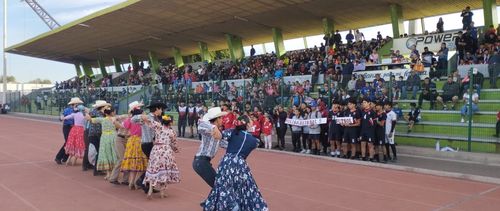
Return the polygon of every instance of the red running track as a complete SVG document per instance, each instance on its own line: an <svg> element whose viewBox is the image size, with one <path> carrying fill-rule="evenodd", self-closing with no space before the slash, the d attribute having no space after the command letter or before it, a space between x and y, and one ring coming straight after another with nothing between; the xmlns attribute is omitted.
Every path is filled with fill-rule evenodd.
<svg viewBox="0 0 500 211"><path fill-rule="evenodd" d="M286 211L299 210L472 210L500 210L500 186L484 183L363 166L307 157L261 151L255 151L248 160L258 185L271 210L282 210ZM191 162L198 145L196 142L180 141L181 151L176 157L182 176L181 184L171 185L168 191L169 197L163 200L157 196L149 202L142 191L129 191L126 186L116 186L104 181L102 177L94 177L90 171L82 172L80 166L76 167L56 165L53 159L55 154L63 142L61 124L7 117L3 116L0 121L0 211L19 210L75 211L84 210L201 210L198 203L207 196L210 188L192 171ZM224 151L220 151L217 161Z"/></svg>

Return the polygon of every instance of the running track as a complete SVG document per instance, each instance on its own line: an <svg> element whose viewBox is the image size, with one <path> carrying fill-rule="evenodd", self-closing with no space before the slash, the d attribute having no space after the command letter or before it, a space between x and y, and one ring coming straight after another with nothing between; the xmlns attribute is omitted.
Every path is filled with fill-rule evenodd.
<svg viewBox="0 0 500 211"><path fill-rule="evenodd" d="M295 211L300 210L460 210L500 210L500 186L491 184L427 175L337 162L329 160L262 151L255 151L248 160L255 178L271 210ZM191 162L198 144L190 141L180 141L181 151L176 157L182 176L182 183L170 186L167 199L161 199L157 196L149 202L142 191L129 191L126 186L116 186L104 181L102 177L93 177L91 171L82 172L80 166L70 167L56 165L53 159L55 154L63 142L61 125L54 123L13 118L2 116L0 122L0 211L19 210L75 211L84 210L189 210L201 210L198 204L209 193L209 188L194 172L191 167ZM223 154L221 150L216 160Z"/></svg>

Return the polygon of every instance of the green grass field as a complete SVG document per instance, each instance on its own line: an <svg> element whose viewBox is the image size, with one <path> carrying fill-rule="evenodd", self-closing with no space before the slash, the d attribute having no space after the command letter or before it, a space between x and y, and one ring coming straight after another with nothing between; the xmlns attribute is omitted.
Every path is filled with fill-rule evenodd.
<svg viewBox="0 0 500 211"><path fill-rule="evenodd" d="M467 127L456 127L444 126L422 125L416 124L412 131L415 133L432 134L449 136L468 137L468 131ZM495 128L472 128L472 137L492 139L493 140L492 136L495 132ZM407 125L399 124L395 127L398 133L406 133L407 129Z"/></svg>

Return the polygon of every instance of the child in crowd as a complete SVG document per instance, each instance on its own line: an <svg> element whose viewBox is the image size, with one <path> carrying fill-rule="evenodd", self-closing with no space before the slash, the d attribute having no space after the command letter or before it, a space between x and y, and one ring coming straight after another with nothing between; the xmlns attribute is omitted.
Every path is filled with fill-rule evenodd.
<svg viewBox="0 0 500 211"><path fill-rule="evenodd" d="M416 103L410 103L411 109L408 114L405 118L408 123L408 129L407 133L411 133L415 123L418 123L420 119L420 108L418 108L416 107Z"/></svg>
<svg viewBox="0 0 500 211"><path fill-rule="evenodd" d="M300 140L302 133L302 128L301 126L291 125L292 135L292 139L293 151L295 152L299 152L301 147L300 146ZM291 118L293 120L303 120L303 118L300 114L300 112L298 109L294 109L293 114ZM303 151L302 149L302 153L304 153L305 147Z"/></svg>
<svg viewBox="0 0 500 211"><path fill-rule="evenodd" d="M272 147L272 136L273 126L271 121L268 115L265 115L264 124L263 122L262 129L262 133L264 134L265 148L267 149L271 149Z"/></svg>

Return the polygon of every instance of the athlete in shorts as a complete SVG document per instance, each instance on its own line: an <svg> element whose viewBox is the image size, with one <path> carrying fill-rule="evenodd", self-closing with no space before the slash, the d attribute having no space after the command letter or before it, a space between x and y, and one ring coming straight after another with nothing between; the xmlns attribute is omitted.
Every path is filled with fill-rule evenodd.
<svg viewBox="0 0 500 211"><path fill-rule="evenodd" d="M330 121L328 129L328 139L330 142L331 151L330 154L333 157L340 157L342 134L342 126L338 123L336 118L341 116L340 109L340 105L336 100L333 104L331 111L329 113L329 117ZM347 152L342 152L343 155Z"/></svg>
<svg viewBox="0 0 500 211"><path fill-rule="evenodd" d="M356 146L358 143L358 127L360 126L361 116L359 111L357 110L356 105L356 100L354 99L350 99L348 103L348 107L343 116L346 117L352 117L353 119L353 123L344 123L340 125L344 127L344 131L342 144L343 152L345 152L344 156L342 157L347 158L347 152L348 144L350 147L351 154L350 158L355 160L356 156Z"/></svg>
<svg viewBox="0 0 500 211"><path fill-rule="evenodd" d="M391 102L387 102L386 104L385 102L385 109L387 117L385 129L386 129L386 143L385 147L387 152L388 158L390 160L394 162L397 160L397 156L394 137L396 124L397 122L397 115L392 109L393 104ZM393 155L392 159L391 159L389 147L391 148Z"/></svg>
<svg viewBox="0 0 500 211"><path fill-rule="evenodd" d="M381 153L382 151L383 158L383 162L387 164L387 151L385 147L386 139L386 128L385 130L386 122L385 124L386 120L387 117L384 108L384 104L380 102L378 103L377 103L375 108L376 116L375 121L376 119L376 129L375 131L376 139L374 143L377 151L377 162L378 160L380 163Z"/></svg>
<svg viewBox="0 0 500 211"><path fill-rule="evenodd" d="M369 155L369 159L373 161L374 153L375 131L375 113L372 109L370 104L372 103L367 99L363 99L362 102L362 106L363 110L361 112L361 130L360 134L361 148L361 156L364 161L369 160L366 156L367 146L368 146Z"/></svg>

